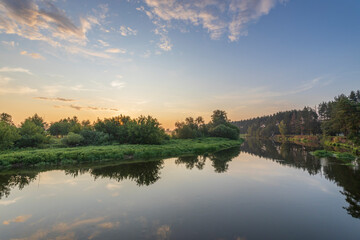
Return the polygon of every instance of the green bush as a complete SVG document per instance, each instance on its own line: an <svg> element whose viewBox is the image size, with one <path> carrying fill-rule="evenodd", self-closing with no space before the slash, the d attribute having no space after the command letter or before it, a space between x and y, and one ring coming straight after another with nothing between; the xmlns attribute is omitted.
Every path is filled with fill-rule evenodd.
<svg viewBox="0 0 360 240"><path fill-rule="evenodd" d="M80 132L80 134L83 138L81 145L104 145L109 143L110 142L110 138L109 134L101 132L85 129Z"/></svg>
<svg viewBox="0 0 360 240"><path fill-rule="evenodd" d="M37 147L42 144L50 142L49 141L49 139L46 135L44 128L29 119L22 123L22 124L19 130L19 131L21 138L16 142L17 146L22 147Z"/></svg>
<svg viewBox="0 0 360 240"><path fill-rule="evenodd" d="M67 146L79 146L84 139L80 134L75 134L77 133L70 132L69 134L62 139L62 143Z"/></svg>
<svg viewBox="0 0 360 240"><path fill-rule="evenodd" d="M16 141L20 138L20 136L16 127L13 125L9 123L4 121L0 121L0 149L7 149L12 147Z"/></svg>
<svg viewBox="0 0 360 240"><path fill-rule="evenodd" d="M239 133L236 129L229 126L223 125L225 124L221 124L217 126L211 129L210 128L209 134L210 132L210 136L215 137L220 137L225 138L234 139L234 140L239 138Z"/></svg>

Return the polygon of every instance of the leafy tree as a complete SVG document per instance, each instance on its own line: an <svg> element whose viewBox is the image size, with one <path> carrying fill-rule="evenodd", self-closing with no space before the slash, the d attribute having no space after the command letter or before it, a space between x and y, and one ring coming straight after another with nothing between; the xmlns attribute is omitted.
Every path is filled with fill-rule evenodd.
<svg viewBox="0 0 360 240"><path fill-rule="evenodd" d="M49 139L46 135L45 131L41 125L37 125L32 119L28 118L22 124L19 130L19 131L21 138L17 141L17 145L20 147L37 147L41 144L46 143L50 140Z"/></svg>
<svg viewBox="0 0 360 240"><path fill-rule="evenodd" d="M37 114L33 114L35 115L26 119L27 120L28 120L32 122L37 126L41 127L41 128L45 129L46 125L47 125L45 121L44 121L42 117L41 117Z"/></svg>
<svg viewBox="0 0 360 240"><path fill-rule="evenodd" d="M0 149L6 149L11 148L14 144L20 137L18 130L15 126L11 124L7 121L4 121L0 120Z"/></svg>
<svg viewBox="0 0 360 240"><path fill-rule="evenodd" d="M6 113L1 113L0 116L0 121L5 122L9 124L13 124L12 120L12 116Z"/></svg>
<svg viewBox="0 0 360 240"><path fill-rule="evenodd" d="M84 139L80 134L75 134L77 133L70 132L69 134L62 139L62 143L68 146L72 146L71 147L80 145L81 143Z"/></svg>
<svg viewBox="0 0 360 240"><path fill-rule="evenodd" d="M238 139L239 135L239 132L234 128L229 127L224 124L221 124L209 130L210 136L215 137L219 137L233 139Z"/></svg>
<svg viewBox="0 0 360 240"><path fill-rule="evenodd" d="M215 127L221 124L224 124L230 121L228 120L226 112L221 110L215 110L212 115L211 118L213 126L214 127Z"/></svg>
<svg viewBox="0 0 360 240"><path fill-rule="evenodd" d="M284 120L283 120L279 123L278 127L279 127L280 134L283 136L285 136L287 132L287 128L285 122L284 124Z"/></svg>

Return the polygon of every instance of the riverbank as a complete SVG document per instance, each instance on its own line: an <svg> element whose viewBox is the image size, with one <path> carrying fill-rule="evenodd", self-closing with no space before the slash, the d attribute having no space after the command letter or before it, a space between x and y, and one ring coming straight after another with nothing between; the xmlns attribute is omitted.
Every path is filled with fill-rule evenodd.
<svg viewBox="0 0 360 240"><path fill-rule="evenodd" d="M0 168L5 168L29 166L34 165L68 164L84 162L137 159L144 158L169 157L173 157L185 155L194 155L214 152L241 145L244 140L232 140L220 138L201 138L199 139L183 139L169 140L160 145L130 145L126 144L120 145L93 146L66 148L33 149L29 150L20 150L9 152L0 153Z"/></svg>
<svg viewBox="0 0 360 240"><path fill-rule="evenodd" d="M308 146L313 147L322 147L329 151L337 153L347 152L360 157L360 147L344 137L338 136L328 136L306 135L286 135L288 136L275 135L273 139L278 142L285 142L285 141L294 143L300 145Z"/></svg>

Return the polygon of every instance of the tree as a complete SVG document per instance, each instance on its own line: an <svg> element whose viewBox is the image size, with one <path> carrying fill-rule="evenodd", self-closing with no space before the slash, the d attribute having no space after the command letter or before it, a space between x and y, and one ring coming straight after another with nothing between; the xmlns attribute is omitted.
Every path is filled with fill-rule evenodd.
<svg viewBox="0 0 360 240"><path fill-rule="evenodd" d="M217 125L223 124L229 122L229 120L228 120L226 112L221 110L215 110L212 115L211 118L213 126L214 127L219 126Z"/></svg>
<svg viewBox="0 0 360 240"><path fill-rule="evenodd" d="M12 120L12 116L6 113L1 113L0 116L0 121L5 122L9 124L13 124Z"/></svg>
<svg viewBox="0 0 360 240"><path fill-rule="evenodd" d="M11 148L14 144L20 137L18 130L15 126L9 123L7 122L9 121L4 121L0 120L0 149L6 149Z"/></svg>
<svg viewBox="0 0 360 240"><path fill-rule="evenodd" d="M280 134L283 136L285 136L287 132L287 128L285 122L284 124L284 120L282 120L279 124L278 126Z"/></svg>
<svg viewBox="0 0 360 240"><path fill-rule="evenodd" d="M47 143L49 139L47 137L45 131L41 126L42 125L37 125L35 122L28 118L22 124L19 130L19 131L21 138L17 141L17 145L20 147L38 147L40 144Z"/></svg>
<svg viewBox="0 0 360 240"><path fill-rule="evenodd" d="M68 146L72 146L71 147L80 145L81 143L84 139L81 135L71 132L67 135L67 136L62 139L62 143Z"/></svg>

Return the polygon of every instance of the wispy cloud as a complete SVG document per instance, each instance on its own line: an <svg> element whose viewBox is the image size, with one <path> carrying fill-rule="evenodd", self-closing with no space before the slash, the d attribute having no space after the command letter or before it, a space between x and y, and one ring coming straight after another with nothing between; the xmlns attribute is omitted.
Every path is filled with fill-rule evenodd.
<svg viewBox="0 0 360 240"><path fill-rule="evenodd" d="M4 200L0 201L0 205L4 205L5 206L16 203L16 202L22 198L23 197L18 197L12 200Z"/></svg>
<svg viewBox="0 0 360 240"><path fill-rule="evenodd" d="M110 48L108 49L104 52L111 53L124 53L122 54L126 53L126 50L124 49L114 48Z"/></svg>
<svg viewBox="0 0 360 240"><path fill-rule="evenodd" d="M28 220L32 215L21 215L23 216L19 216L13 219L3 221L4 226L5 225L9 225L11 223L22 223Z"/></svg>
<svg viewBox="0 0 360 240"><path fill-rule="evenodd" d="M22 68L17 67L19 68L3 67L1 69L0 67L0 72L10 72L25 73L31 75L33 75L32 71L31 73L30 70Z"/></svg>
<svg viewBox="0 0 360 240"><path fill-rule="evenodd" d="M123 26L121 26L119 30L119 31L122 36L126 36L137 35L137 30L135 30L129 27Z"/></svg>
<svg viewBox="0 0 360 240"><path fill-rule="evenodd" d="M50 1L43 1L37 2L33 0L2 0L0 3L0 10L1 14L0 29L9 34L16 34L22 37L32 40L41 40L46 41L55 46L59 45L59 40L76 41L86 41L86 32L90 29L93 24L98 24L97 20L91 17L84 18L80 18L80 25L76 26L66 15L64 11L58 8ZM45 35L46 30L52 34ZM37 3L41 4L40 7Z"/></svg>
<svg viewBox="0 0 360 240"><path fill-rule="evenodd" d="M102 40L98 40L99 43L104 47L109 47L110 45L110 44Z"/></svg>
<svg viewBox="0 0 360 240"><path fill-rule="evenodd" d="M108 108L92 106L84 106L76 105L70 104L72 105L56 105L53 107L58 108L70 108L75 109L79 111L85 110L96 111L119 111L118 109L114 108Z"/></svg>
<svg viewBox="0 0 360 240"><path fill-rule="evenodd" d="M109 84L113 87L120 89L124 87L125 87L126 83L118 80L115 80L113 81Z"/></svg>
<svg viewBox="0 0 360 240"><path fill-rule="evenodd" d="M143 6L137 9L143 12L152 20L156 27L155 33L160 36L160 42L159 47L166 51L171 50L171 46L166 29L177 24L189 24L196 26L200 26L210 33L210 39L218 39L225 34L230 41L237 41L241 35L247 35L247 25L257 20L262 16L266 15L274 8L276 4L286 2L286 0L199 0L195 1L191 0L173 0L169 1L159 0L144 0L146 7Z"/></svg>
<svg viewBox="0 0 360 240"><path fill-rule="evenodd" d="M53 98L45 97L34 97L34 99L42 100L51 101L58 101L67 102L71 102L75 101L74 99L70 99L58 97Z"/></svg>
<svg viewBox="0 0 360 240"><path fill-rule="evenodd" d="M259 103L263 102L264 99L269 98L282 97L296 94L304 92L309 90L313 88L319 84L322 77L318 77L308 81L304 82L297 87L293 89L291 89L284 91L279 92L277 91L272 91L265 87L260 87L252 89L246 89L246 91L244 91L243 89L241 94L228 94L220 96L216 96L215 98L220 99L243 99L245 100L249 103ZM242 92L246 92L246 94L245 94Z"/></svg>
<svg viewBox="0 0 360 240"><path fill-rule="evenodd" d="M21 87L8 87L0 88L0 94L26 94L35 93L39 90L32 88L28 87L24 87L20 86Z"/></svg>
<svg viewBox="0 0 360 240"><path fill-rule="evenodd" d="M41 54L37 53L30 53L26 51L21 51L20 54L23 55L29 56L33 58L34 59L40 59L44 60L45 59Z"/></svg>
<svg viewBox="0 0 360 240"><path fill-rule="evenodd" d="M16 43L13 41L2 41L2 44L9 47L13 47L11 48L15 47Z"/></svg>

